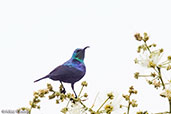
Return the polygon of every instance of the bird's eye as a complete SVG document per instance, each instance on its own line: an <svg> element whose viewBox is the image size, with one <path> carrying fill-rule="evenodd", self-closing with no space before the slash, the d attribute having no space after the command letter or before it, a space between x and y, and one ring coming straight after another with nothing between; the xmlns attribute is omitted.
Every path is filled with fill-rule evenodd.
<svg viewBox="0 0 171 114"><path fill-rule="evenodd" d="M81 51L81 50L80 49L75 52L77 53Z"/></svg>

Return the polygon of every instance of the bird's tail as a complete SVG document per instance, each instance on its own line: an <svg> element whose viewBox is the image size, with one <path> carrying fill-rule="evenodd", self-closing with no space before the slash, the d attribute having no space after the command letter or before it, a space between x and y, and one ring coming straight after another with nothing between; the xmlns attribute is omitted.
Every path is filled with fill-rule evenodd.
<svg viewBox="0 0 171 114"><path fill-rule="evenodd" d="M34 81L34 83L40 81L41 80L49 77L49 75L47 75L39 79Z"/></svg>

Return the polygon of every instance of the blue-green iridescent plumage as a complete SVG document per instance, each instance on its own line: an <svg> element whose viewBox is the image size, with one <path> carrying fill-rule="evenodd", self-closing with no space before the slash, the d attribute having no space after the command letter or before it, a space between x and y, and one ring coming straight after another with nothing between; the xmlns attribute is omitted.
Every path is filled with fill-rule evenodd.
<svg viewBox="0 0 171 114"><path fill-rule="evenodd" d="M86 72L85 70L87 69L85 69L84 58L81 58L77 57L77 56L79 52L79 50L80 50L82 49L76 49L73 54L70 60L69 60L62 65L64 65L68 66L73 67L81 71ZM80 51L80 52L81 52L82 51Z"/></svg>

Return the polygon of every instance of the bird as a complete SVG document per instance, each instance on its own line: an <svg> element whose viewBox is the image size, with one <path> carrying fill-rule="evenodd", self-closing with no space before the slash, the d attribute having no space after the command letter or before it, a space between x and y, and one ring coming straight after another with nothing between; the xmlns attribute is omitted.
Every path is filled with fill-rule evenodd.
<svg viewBox="0 0 171 114"><path fill-rule="evenodd" d="M84 63L85 51L86 49L90 47L91 46L87 46L83 48L79 48L75 49L73 53L71 58L67 61L63 63L64 64L58 66L47 75L39 79L34 81L34 83L39 81L43 79L49 78L53 80L54 81L60 81L61 84L63 88L64 89L62 91L65 95L66 91L63 85L63 81L65 83L70 83L71 85L71 87L74 93L76 98L77 98L77 95L74 89L74 85L75 83L83 78L86 72L86 67Z"/></svg>

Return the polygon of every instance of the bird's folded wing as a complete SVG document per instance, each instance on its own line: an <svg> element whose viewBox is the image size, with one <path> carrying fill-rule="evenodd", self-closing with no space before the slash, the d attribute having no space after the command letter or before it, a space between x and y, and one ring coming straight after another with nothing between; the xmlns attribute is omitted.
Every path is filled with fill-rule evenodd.
<svg viewBox="0 0 171 114"><path fill-rule="evenodd" d="M72 83L79 80L84 74L83 73L83 72L73 67L65 65L60 65L62 66L59 66L49 73L50 78L54 80L59 80L65 82Z"/></svg>

